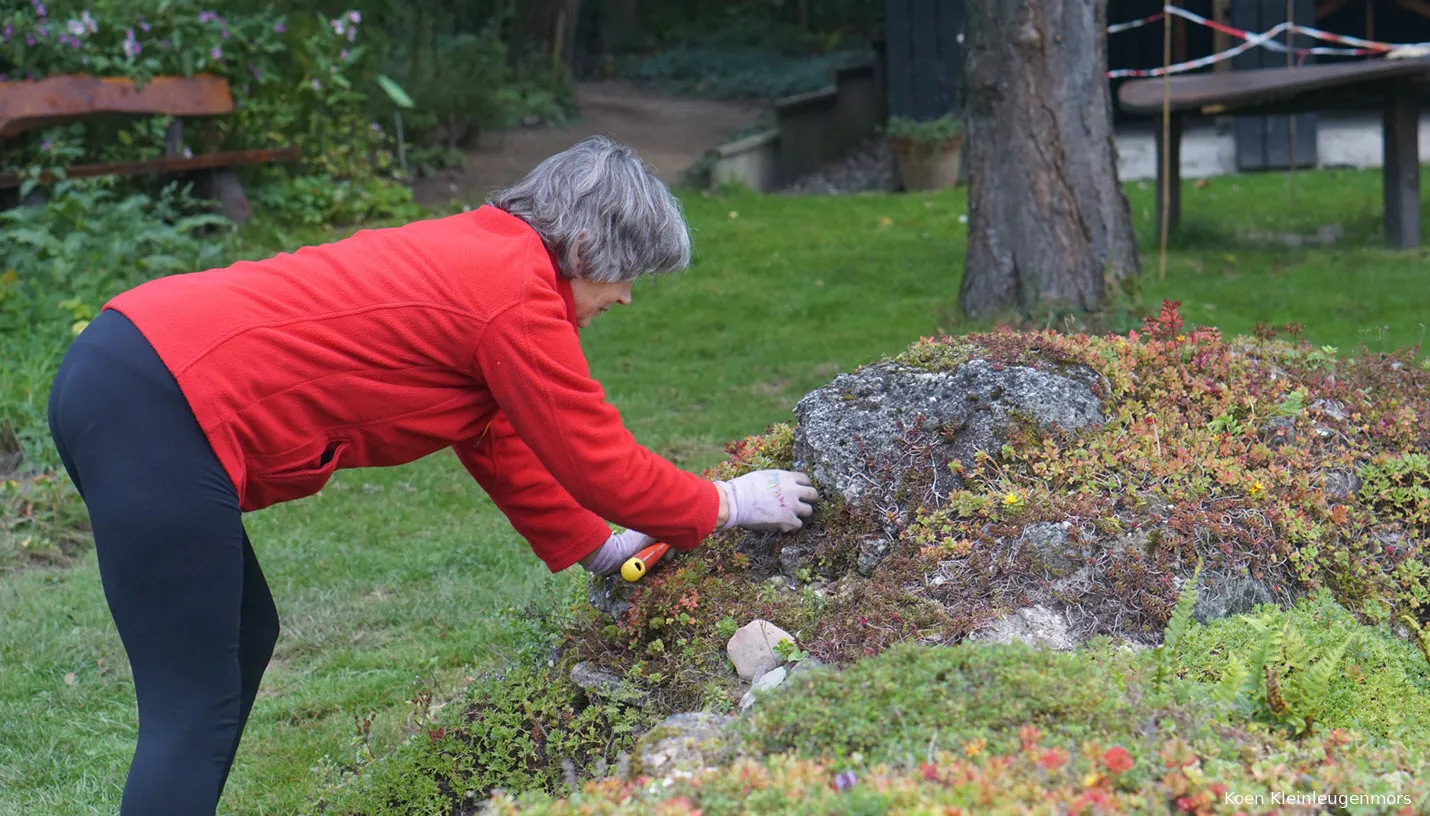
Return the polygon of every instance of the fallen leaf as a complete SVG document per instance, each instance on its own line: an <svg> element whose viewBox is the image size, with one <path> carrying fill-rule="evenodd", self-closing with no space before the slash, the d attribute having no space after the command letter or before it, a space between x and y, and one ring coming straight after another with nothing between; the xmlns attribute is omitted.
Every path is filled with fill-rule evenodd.
<svg viewBox="0 0 1430 816"><path fill-rule="evenodd" d="M893 223L892 219L887 216L884 216L879 219L880 224L886 226L892 225Z"/></svg>
<svg viewBox="0 0 1430 816"><path fill-rule="evenodd" d="M1207 179L1200 179L1195 182L1194 187L1199 189L1201 188L1205 188L1210 186L1210 181Z"/></svg>
<svg viewBox="0 0 1430 816"><path fill-rule="evenodd" d="M68 685L74 685L76 681L76 674L73 672L68 672L64 677L64 682Z"/></svg>

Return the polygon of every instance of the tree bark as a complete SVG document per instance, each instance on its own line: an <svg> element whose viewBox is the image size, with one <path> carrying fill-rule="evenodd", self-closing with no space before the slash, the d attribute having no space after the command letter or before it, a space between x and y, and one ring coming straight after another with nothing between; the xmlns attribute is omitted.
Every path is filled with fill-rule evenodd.
<svg viewBox="0 0 1430 816"><path fill-rule="evenodd" d="M1110 287L1141 272L1129 206L1117 176L1109 87L1106 77L1106 0L967 0L964 82L970 210L966 268L960 294L961 309L971 317L988 317L1014 310L1027 317L1067 311L1098 312L1108 303Z"/></svg>

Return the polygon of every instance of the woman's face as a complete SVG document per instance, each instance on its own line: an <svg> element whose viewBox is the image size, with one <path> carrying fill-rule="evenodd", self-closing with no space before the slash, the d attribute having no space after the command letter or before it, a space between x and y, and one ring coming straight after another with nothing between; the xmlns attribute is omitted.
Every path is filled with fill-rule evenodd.
<svg viewBox="0 0 1430 816"><path fill-rule="evenodd" d="M616 283L602 283L573 278L571 284L578 326L582 328L589 326L593 319L617 303L628 305L631 301L632 281Z"/></svg>

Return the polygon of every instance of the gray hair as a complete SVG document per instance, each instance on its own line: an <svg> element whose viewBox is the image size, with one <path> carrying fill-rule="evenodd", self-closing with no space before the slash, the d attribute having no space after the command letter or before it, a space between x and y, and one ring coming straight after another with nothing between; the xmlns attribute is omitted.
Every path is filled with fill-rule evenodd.
<svg viewBox="0 0 1430 816"><path fill-rule="evenodd" d="M517 184L493 194L486 202L530 224L557 259L564 276L605 283L625 282L646 274L660 274L688 267L692 245L680 202L629 147L602 136L591 136L542 162Z"/></svg>

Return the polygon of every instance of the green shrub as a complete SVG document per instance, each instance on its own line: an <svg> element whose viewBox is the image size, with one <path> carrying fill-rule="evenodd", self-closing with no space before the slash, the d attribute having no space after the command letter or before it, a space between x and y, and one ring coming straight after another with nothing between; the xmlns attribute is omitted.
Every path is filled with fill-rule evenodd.
<svg viewBox="0 0 1430 816"><path fill-rule="evenodd" d="M421 216L422 208L413 202L411 190L404 185L380 179L338 181L323 175L290 176L276 173L266 184L256 187L252 196L259 216L263 220L287 226L318 226L347 225L391 218L415 219Z"/></svg>
<svg viewBox="0 0 1430 816"><path fill-rule="evenodd" d="M790 56L768 49L744 47L719 47L678 45L649 56L630 58L619 62L619 74L634 80L649 83L675 93L719 99L745 98L754 99L774 99L815 91L833 85L833 70L861 56L861 52L845 51L809 57Z"/></svg>

